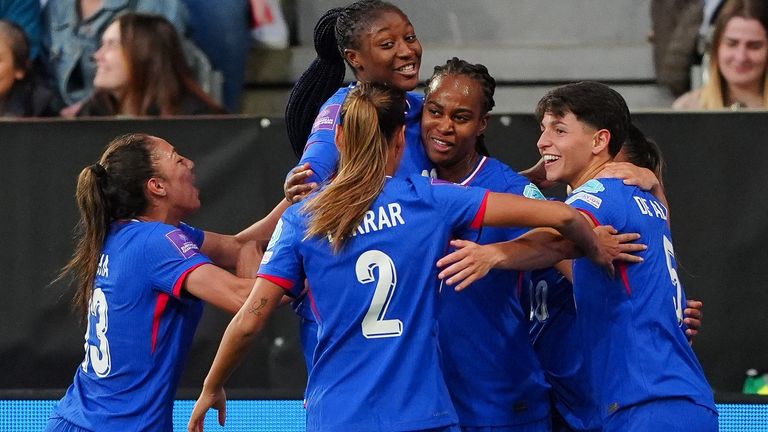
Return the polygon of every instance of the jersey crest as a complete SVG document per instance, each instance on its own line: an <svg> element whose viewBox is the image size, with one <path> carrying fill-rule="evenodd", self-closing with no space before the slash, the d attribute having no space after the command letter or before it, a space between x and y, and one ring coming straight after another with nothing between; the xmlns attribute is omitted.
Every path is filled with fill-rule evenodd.
<svg viewBox="0 0 768 432"><path fill-rule="evenodd" d="M341 108L341 104L331 104L324 108L318 115L313 125L311 132L315 132L319 130L334 130L337 120L339 111Z"/></svg>
<svg viewBox="0 0 768 432"><path fill-rule="evenodd" d="M176 229L167 233L166 237L182 255L186 259L188 259L195 255L199 252L198 247L190 238L179 229Z"/></svg>

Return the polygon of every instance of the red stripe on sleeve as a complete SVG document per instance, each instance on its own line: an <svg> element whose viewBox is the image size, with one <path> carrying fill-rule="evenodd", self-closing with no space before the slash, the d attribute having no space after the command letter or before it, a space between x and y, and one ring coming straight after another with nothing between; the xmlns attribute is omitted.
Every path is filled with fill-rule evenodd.
<svg viewBox="0 0 768 432"><path fill-rule="evenodd" d="M632 294L632 291L629 280L628 276L628 272L626 263L622 262L616 264L617 266L626 290L629 296L633 295Z"/></svg>
<svg viewBox="0 0 768 432"><path fill-rule="evenodd" d="M485 195L478 211L475 217L470 226L473 229L477 229L481 228L484 218L487 206L488 196L489 198L490 191L486 191Z"/></svg>
<svg viewBox="0 0 768 432"><path fill-rule="evenodd" d="M179 277L175 283L172 291L174 296L178 298L181 294L181 290L185 281L187 276L195 269L203 265L209 263L200 263L188 269Z"/></svg>
<svg viewBox="0 0 768 432"><path fill-rule="evenodd" d="M597 218L590 212L586 210L582 209L576 209L579 211L589 217L589 218L593 223L596 227L601 225L601 224Z"/></svg>
<svg viewBox="0 0 768 432"><path fill-rule="evenodd" d="M522 271L518 273L518 288L517 290L518 298L521 298L523 294L523 289L524 275Z"/></svg>
<svg viewBox="0 0 768 432"><path fill-rule="evenodd" d="M293 288L295 284L294 282L288 279L283 278L276 276L258 273L257 277L263 278L277 285L286 290L289 290Z"/></svg>

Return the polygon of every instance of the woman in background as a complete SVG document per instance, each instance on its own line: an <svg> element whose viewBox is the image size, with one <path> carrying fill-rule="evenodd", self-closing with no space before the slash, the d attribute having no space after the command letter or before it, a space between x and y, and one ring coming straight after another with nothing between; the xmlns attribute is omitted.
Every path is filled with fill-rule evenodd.
<svg viewBox="0 0 768 432"><path fill-rule="evenodd" d="M37 76L31 68L29 41L23 29L12 21L0 20L0 117L41 117L56 116L62 104L55 92L44 84Z"/></svg>
<svg viewBox="0 0 768 432"><path fill-rule="evenodd" d="M225 110L209 97L196 82L193 74L186 62L179 38L172 24L161 16L128 13L117 18L104 32L101 46L95 54L97 69L94 80L95 92L82 106L77 113L77 117L96 116L159 116L224 114Z"/></svg>
<svg viewBox="0 0 768 432"><path fill-rule="evenodd" d="M768 7L764 0L729 0L724 6L716 21L710 52L709 79L706 84L683 95L674 102L673 109L768 108L768 67Z"/></svg>

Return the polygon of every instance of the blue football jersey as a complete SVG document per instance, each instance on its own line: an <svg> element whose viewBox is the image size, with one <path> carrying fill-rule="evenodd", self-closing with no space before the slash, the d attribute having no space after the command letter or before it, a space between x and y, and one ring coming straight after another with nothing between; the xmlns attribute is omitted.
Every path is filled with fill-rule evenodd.
<svg viewBox="0 0 768 432"><path fill-rule="evenodd" d="M572 284L554 268L549 268L532 272L528 293L529 301L530 336L533 347L550 384L554 406L560 415L573 431L600 431L602 423L589 379L589 373L584 362L584 347L578 325Z"/></svg>
<svg viewBox="0 0 768 432"><path fill-rule="evenodd" d="M549 387L529 340L529 325L520 303L520 295L528 276L523 272L504 270L491 270L486 276L461 292L456 292L450 286L443 287L439 320L439 339L443 357L445 378L462 426L505 426L529 423L547 417L549 413ZM461 184L486 188L494 192L511 193L539 199L544 198L539 190L525 178L498 160L483 156L477 166ZM527 228L482 227L479 232L460 234L465 238L484 244L511 240L527 232Z"/></svg>
<svg viewBox="0 0 768 432"><path fill-rule="evenodd" d="M712 391L704 375L702 368L681 329L685 304L685 296L678 275L666 208L652 195L635 187L624 185L621 179L592 179L572 192L566 202L590 216L596 224L611 225L621 232L637 232L648 249L638 254L645 260L640 264L617 264L617 276L613 278L585 257L574 261L574 290L584 345L588 355L585 359L603 419L621 409L644 402L673 397L681 397L715 410Z"/></svg>
<svg viewBox="0 0 768 432"><path fill-rule="evenodd" d="M132 221L113 223L103 247L91 298L84 344L85 358L76 373L73 383L55 409L56 413L71 423L85 429L122 431L171 430L173 402L177 385L195 330L203 312L203 301L181 293L183 283L188 272L211 261L199 252L198 246L203 240L203 232L185 225L176 227L157 222Z"/></svg>
<svg viewBox="0 0 768 432"><path fill-rule="evenodd" d="M440 287L435 262L444 255L453 232L481 223L487 191L415 176L406 179L390 178L354 233L339 253L334 253L327 238L304 238L309 216L302 213L302 203L286 210L274 234L260 267L260 275L290 289L291 294L298 295L303 289L305 276L310 287L307 295L318 322L317 342L306 393L307 427L308 431L406 431L435 428L456 424L457 418L444 381L440 362L437 335L437 305Z"/></svg>
<svg viewBox="0 0 768 432"><path fill-rule="evenodd" d="M339 153L335 143L335 135L336 127L339 123L342 106L347 95L354 87L354 83L347 87L340 88L322 107L315 121L299 164L310 163L315 174L307 180L320 183L331 178L336 171L338 166ZM407 92L408 111L406 113L406 129L405 133L406 145L396 176L405 177L415 174L430 176L433 169L433 165L428 158L422 144L420 123L424 99L423 95L413 92Z"/></svg>

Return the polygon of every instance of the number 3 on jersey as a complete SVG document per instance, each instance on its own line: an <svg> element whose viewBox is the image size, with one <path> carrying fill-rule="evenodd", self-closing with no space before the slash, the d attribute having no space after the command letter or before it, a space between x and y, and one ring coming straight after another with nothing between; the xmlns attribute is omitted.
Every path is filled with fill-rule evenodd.
<svg viewBox="0 0 768 432"><path fill-rule="evenodd" d="M390 257L383 252L376 250L365 251L358 259L355 269L358 281L364 284L376 282L374 293L370 306L361 324L363 334L367 339L378 338L398 337L402 334L403 324L399 319L384 319L395 291L397 282L396 271L394 264ZM374 276L374 269L378 269L378 281Z"/></svg>
<svg viewBox="0 0 768 432"><path fill-rule="evenodd" d="M81 366L83 371L87 372L89 362L92 366L94 371L98 377L104 377L108 375L111 370L111 359L107 337L106 333L108 328L108 307L106 297L102 289L94 288L89 304L89 309L84 348L85 348L85 357ZM98 341L97 345L91 345L91 330L94 329L94 338ZM94 321L94 325L92 327L92 321Z"/></svg>

